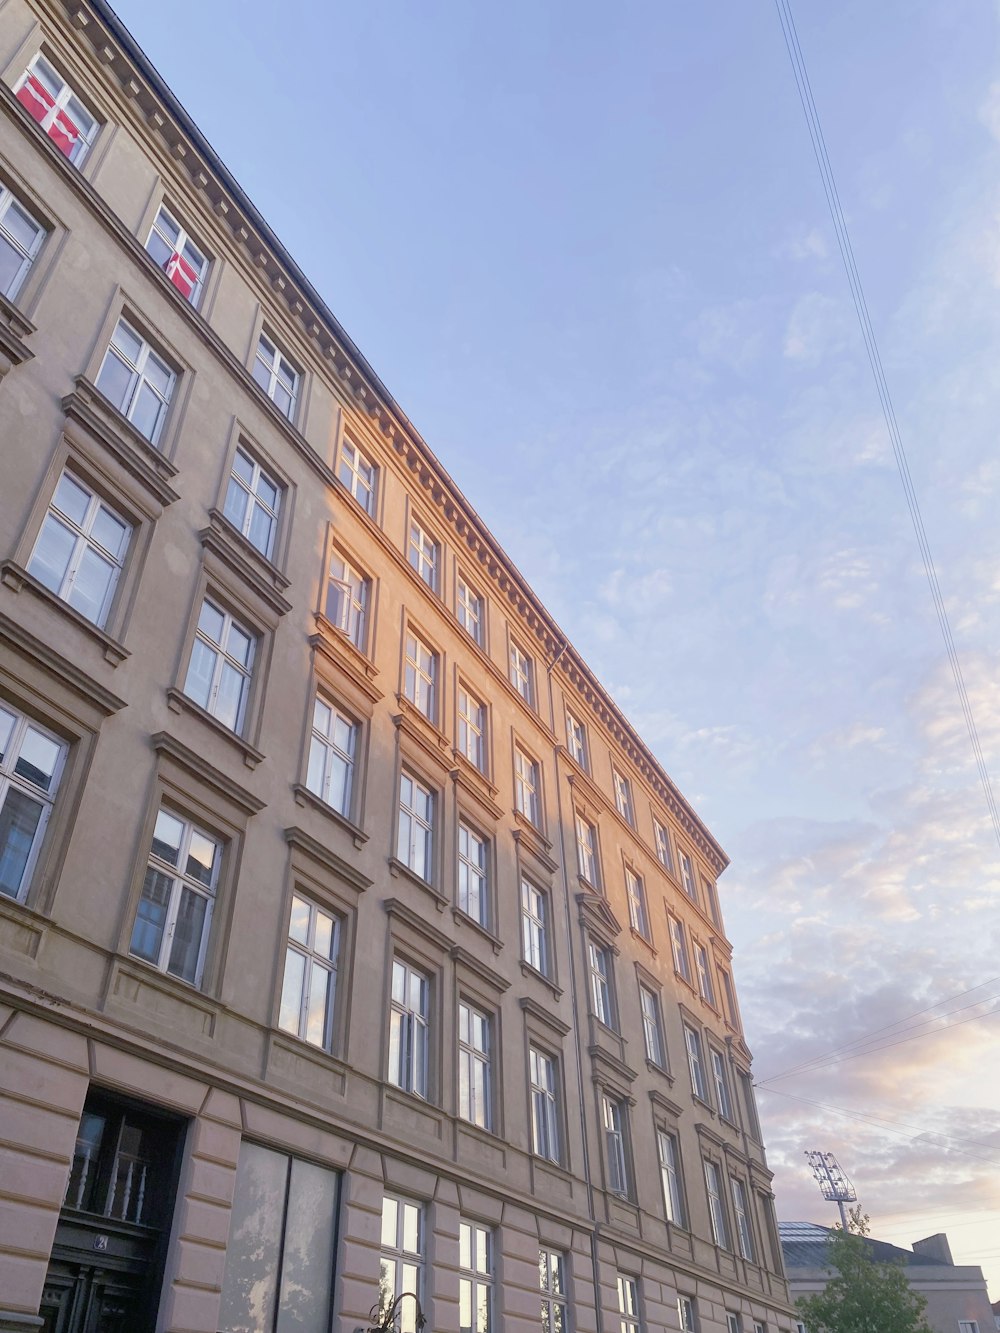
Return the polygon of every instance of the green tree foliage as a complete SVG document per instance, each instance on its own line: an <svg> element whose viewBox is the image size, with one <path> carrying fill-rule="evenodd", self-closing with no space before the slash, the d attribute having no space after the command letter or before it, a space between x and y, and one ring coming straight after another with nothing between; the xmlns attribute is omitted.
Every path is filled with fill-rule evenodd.
<svg viewBox="0 0 1000 1333"><path fill-rule="evenodd" d="M860 1209L852 1210L848 1229L838 1228L831 1232L827 1257L828 1266L836 1272L822 1293L798 1299L797 1307L809 1333L933 1333L924 1319L925 1299L910 1289L902 1264L876 1262L870 1257L864 1239L870 1234L869 1219Z"/></svg>

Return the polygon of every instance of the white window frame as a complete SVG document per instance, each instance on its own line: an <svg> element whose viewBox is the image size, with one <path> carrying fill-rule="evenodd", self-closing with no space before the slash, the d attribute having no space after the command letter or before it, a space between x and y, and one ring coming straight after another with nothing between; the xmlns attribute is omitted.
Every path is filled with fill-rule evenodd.
<svg viewBox="0 0 1000 1333"><path fill-rule="evenodd" d="M239 445L234 456L223 507L224 515L250 545L268 560L272 558L277 535L283 492L282 484L266 469L260 464L249 449ZM251 537L255 515L258 511L264 515L267 521L267 540L262 546ZM240 491L245 498L245 511L240 522L236 523L230 514L230 497ZM249 482L236 472L238 458L243 458L252 470ZM262 484L273 488L276 497L273 507L261 496L260 491Z"/></svg>
<svg viewBox="0 0 1000 1333"><path fill-rule="evenodd" d="M701 1035L693 1028L685 1023L683 1026L687 1056L693 1094L705 1104L709 1104L709 1099Z"/></svg>
<svg viewBox="0 0 1000 1333"><path fill-rule="evenodd" d="M211 932L212 920L224 849L221 841L172 809L161 804L157 812L157 823L162 815L179 823L182 827L176 865L157 853L151 844L141 895L137 905L129 947L130 956L140 959L158 970L196 987L200 986ZM133 948L145 893L145 884L151 871L169 880L168 897L155 959L136 952ZM205 910L193 976L186 977L170 968L172 950L182 903L187 893L205 902ZM187 870L188 855L192 840L196 835L207 840L215 849L209 883L204 883ZM152 842L155 843L155 824Z"/></svg>
<svg viewBox="0 0 1000 1333"><path fill-rule="evenodd" d="M697 1333L697 1318L695 1302L694 1298L683 1295L678 1295L678 1316L681 1333Z"/></svg>
<svg viewBox="0 0 1000 1333"><path fill-rule="evenodd" d="M641 1323L638 1279L619 1273L617 1277L617 1290L619 1314L619 1333L641 1333Z"/></svg>
<svg viewBox="0 0 1000 1333"><path fill-rule="evenodd" d="M549 976L551 964L549 945L549 899L547 894L523 876L521 882L522 952L524 961L542 976Z"/></svg>
<svg viewBox="0 0 1000 1333"><path fill-rule="evenodd" d="M635 812L631 780L617 769L613 768L612 773L616 808L618 812L629 825L634 828L635 824Z"/></svg>
<svg viewBox="0 0 1000 1333"><path fill-rule="evenodd" d="M539 1247L539 1278L541 1309L541 1333L569 1333L566 1284L566 1258L560 1251Z"/></svg>
<svg viewBox="0 0 1000 1333"><path fill-rule="evenodd" d="M559 1121L559 1078L557 1060L533 1044L529 1046L529 1072L532 1148L533 1155L557 1163L561 1161L561 1137Z"/></svg>
<svg viewBox="0 0 1000 1333"><path fill-rule="evenodd" d="M412 872L429 883L433 881L437 793L405 768L400 774L398 816L397 859ZM423 814L417 806L414 798L418 792L425 800L427 815ZM421 846L424 865L424 873L419 868ZM413 792L408 796L406 786L409 782Z"/></svg>
<svg viewBox="0 0 1000 1333"><path fill-rule="evenodd" d="M488 1131L492 1130L492 1070L493 1020L491 1015L462 998L459 1003L458 1050L459 1075L458 1079L459 1097L458 1113L462 1119Z"/></svg>
<svg viewBox="0 0 1000 1333"><path fill-rule="evenodd" d="M735 1228L738 1251L741 1257L748 1262L755 1262L755 1252L749 1210L749 1198L743 1181L736 1176L730 1174L730 1186L735 1222Z"/></svg>
<svg viewBox="0 0 1000 1333"><path fill-rule="evenodd" d="M678 848L682 886L685 892L692 902L698 903L697 887L692 859L688 853Z"/></svg>
<svg viewBox="0 0 1000 1333"><path fill-rule="evenodd" d="M488 928L490 915L489 904L489 841L464 819L460 819L458 829L458 904L459 910L483 927Z"/></svg>
<svg viewBox="0 0 1000 1333"><path fill-rule="evenodd" d="M176 385L177 373L125 317L121 316L117 321L97 375L97 388L130 423L139 403L142 389L147 388L160 404L151 434L147 437L153 446L157 446ZM113 355L129 373L130 380L121 402L110 399L100 384L101 377L108 360ZM124 348L114 342L115 337L122 328L140 343L139 353L133 360ZM146 376L146 368L152 360L167 376L166 389L161 391Z"/></svg>
<svg viewBox="0 0 1000 1333"><path fill-rule="evenodd" d="M197 308L202 295L209 265L207 258L175 216L162 202L146 239L145 248L155 263L157 259L150 253L149 244L155 234L171 253L163 265L158 265L193 308ZM186 296L175 280L170 268L177 259L192 269L196 268L185 254L185 249L197 257L198 263L190 296ZM173 239L161 229L161 216L177 230L177 239Z"/></svg>
<svg viewBox="0 0 1000 1333"><path fill-rule="evenodd" d="M534 707L534 667L533 660L515 641L511 639L509 654L509 678L516 691L530 707Z"/></svg>
<svg viewBox="0 0 1000 1333"><path fill-rule="evenodd" d="M21 200L8 188L0 184L0 235L13 252L21 255L20 265L15 271L5 291L0 292L9 301L14 302L48 234L46 229L33 215ZM27 248L12 235L5 221L12 209L16 209L36 230L35 237Z"/></svg>
<svg viewBox="0 0 1000 1333"><path fill-rule="evenodd" d="M375 516L379 470L378 466L370 460L357 444L345 435L342 441L338 469L338 477L364 512L374 519Z"/></svg>
<svg viewBox="0 0 1000 1333"><path fill-rule="evenodd" d="M125 566L135 526L79 476L65 468L60 475L38 534L28 566L28 572L38 576L32 567L49 521L71 534L74 540L72 551L58 586L49 588L55 596L72 607L71 595L82 563L90 551L110 569L108 581L97 616L92 618L78 607L73 608L100 628L104 627L113 604L119 581ZM122 545L117 553L100 544L92 535L94 525L102 510L125 528ZM57 505L59 488L64 479L88 496L83 520L77 521Z"/></svg>
<svg viewBox="0 0 1000 1333"><path fill-rule="evenodd" d="M978 1321L972 1320L958 1320L958 1327L959 1333L979 1333Z"/></svg>
<svg viewBox="0 0 1000 1333"><path fill-rule="evenodd" d="M624 1101L605 1092L602 1096L602 1120L608 1176L608 1187L611 1193L623 1198L630 1198L630 1174L628 1164L627 1135L627 1116Z"/></svg>
<svg viewBox="0 0 1000 1333"><path fill-rule="evenodd" d="M670 937L672 957L674 970L686 983L691 984L691 969L688 951L685 926L681 919L672 913L668 913L668 932Z"/></svg>
<svg viewBox="0 0 1000 1333"><path fill-rule="evenodd" d="M39 84L46 78L51 84L59 86L54 94L45 89L47 96L52 98L52 104L42 118L36 117L29 111L47 137L56 138L51 132L59 115L69 116L68 107L71 102L75 102L80 113L90 121L89 129L85 131L82 125L73 124L78 136L72 152L63 155L79 169L92 146L99 128L97 120L87 109L80 97L39 52L33 57L24 73L14 86L13 91L16 97L33 76Z"/></svg>
<svg viewBox="0 0 1000 1333"><path fill-rule="evenodd" d="M279 1009L278 1028L328 1052L332 1047L337 998L337 988L341 922L338 916L298 893L292 895L291 913L293 918L298 904L307 910L305 940L293 936L291 919L289 925ZM286 992L291 986L289 967L293 956L301 961L302 974L298 984L299 1000L294 1025L282 1021ZM318 1038L310 1033L310 1022L317 976L325 983L326 991L323 1003L322 1030ZM317 932L321 920L330 923L331 941L329 953L321 952L317 947Z"/></svg>
<svg viewBox="0 0 1000 1333"><path fill-rule="evenodd" d="M327 620L343 633L360 652L365 653L367 648L367 629L371 587L371 579L354 566L340 551L335 549L331 553L327 577L324 607L324 614Z"/></svg>
<svg viewBox="0 0 1000 1333"><path fill-rule="evenodd" d="M643 878L632 867L626 866L624 871L631 928L645 940L650 940L650 926Z"/></svg>
<svg viewBox="0 0 1000 1333"><path fill-rule="evenodd" d="M589 770L586 727L568 707L566 713L567 748L572 758L585 772Z"/></svg>
<svg viewBox="0 0 1000 1333"><path fill-rule="evenodd" d="M381 1226L379 1296L379 1311L383 1318L394 1301L405 1292L412 1293L422 1304L424 1283L425 1218L423 1205L402 1196L387 1193L383 1198ZM416 1303L408 1300L401 1302L398 1314L399 1333L416 1333ZM416 1236L416 1247L407 1247L407 1234L412 1230ZM392 1266L392 1282L386 1282L388 1265Z"/></svg>
<svg viewBox="0 0 1000 1333"><path fill-rule="evenodd" d="M204 596L188 663L188 672L185 679L185 693L189 694L188 687L196 643L201 643L215 658L207 700L203 703L193 700L220 721L217 714L223 670L227 666L241 677L242 682L236 719L230 730L241 736L246 718L247 705L252 685L254 665L259 645L259 636L213 600L211 596ZM202 612L206 604L224 619L219 641L212 640L200 625ZM234 629L249 639L249 661L245 664L228 652L227 644Z"/></svg>
<svg viewBox="0 0 1000 1333"><path fill-rule="evenodd" d="M599 862L596 826L576 811L575 823L578 869L579 876L596 888L600 886Z"/></svg>
<svg viewBox="0 0 1000 1333"><path fill-rule="evenodd" d="M726 1250L730 1250L728 1224L722 1191L721 1172L718 1164L706 1157L703 1162L710 1221L713 1240L718 1247Z"/></svg>
<svg viewBox="0 0 1000 1333"><path fill-rule="evenodd" d="M336 704L318 693L314 698L306 787L343 817L349 817L352 808L359 725ZM343 797L340 803L330 798L333 780L339 765L343 775ZM349 729L346 748L337 738L338 723ZM321 707L328 715L324 730L319 713Z"/></svg>
<svg viewBox="0 0 1000 1333"><path fill-rule="evenodd" d="M486 705L471 692L463 683L458 686L458 750L480 773L487 774L486 752L486 730L487 720Z"/></svg>
<svg viewBox="0 0 1000 1333"><path fill-rule="evenodd" d="M663 1129L657 1129L657 1147L666 1220L680 1227L686 1226L679 1144L677 1135Z"/></svg>
<svg viewBox="0 0 1000 1333"><path fill-rule="evenodd" d="M674 863L670 840L669 829L664 823L654 816L654 835L657 857L662 866L671 874L675 873Z"/></svg>
<svg viewBox="0 0 1000 1333"><path fill-rule="evenodd" d="M459 1240L459 1327L463 1333L490 1333L493 1323L494 1285L493 1264L493 1237L491 1229L461 1218Z"/></svg>
<svg viewBox="0 0 1000 1333"><path fill-rule="evenodd" d="M429 1043L431 988L430 977L397 955L393 958L391 980L388 1067L388 1082L421 1099L427 1099L429 1082ZM413 997L414 986L419 998L415 1004Z"/></svg>
<svg viewBox="0 0 1000 1333"><path fill-rule="evenodd" d="M738 1313L726 1311L726 1333L743 1333L741 1317Z"/></svg>
<svg viewBox="0 0 1000 1333"><path fill-rule="evenodd" d="M272 338L262 331L259 335L254 354L254 360L251 372L253 379L274 404L276 409L290 422L294 424L300 397L302 374ZM287 409L277 401L276 394L279 389L290 397ZM292 378L290 387L279 375L282 369ZM270 359L263 353L270 349ZM266 384L261 375L268 377Z"/></svg>
<svg viewBox="0 0 1000 1333"><path fill-rule="evenodd" d="M711 972L711 962L708 947L697 941L694 946L694 954L699 994L712 1008L716 1007L715 992Z"/></svg>
<svg viewBox="0 0 1000 1333"><path fill-rule="evenodd" d="M725 1067L725 1057L713 1046L709 1045L712 1079L716 1097L716 1104L720 1115L730 1123L734 1123L734 1118L731 1094Z"/></svg>
<svg viewBox="0 0 1000 1333"><path fill-rule="evenodd" d="M408 629L404 639L404 671L403 690L404 696L420 714L434 724L437 714L437 682L439 671L439 655L412 630Z"/></svg>
<svg viewBox="0 0 1000 1333"><path fill-rule="evenodd" d="M721 917L716 882L702 874L701 879L704 899L708 906L709 916L718 929L722 929Z"/></svg>
<svg viewBox="0 0 1000 1333"><path fill-rule="evenodd" d="M663 1027L661 1005L659 995L651 987L639 982L640 1002L646 1058L660 1069L667 1070L666 1049Z"/></svg>
<svg viewBox="0 0 1000 1333"><path fill-rule="evenodd" d="M615 1010L613 992L611 949L592 939L588 939L588 966L591 984L591 1002L593 1015L607 1027L616 1030Z"/></svg>
<svg viewBox="0 0 1000 1333"><path fill-rule="evenodd" d="M436 594L439 590L441 553L441 545L417 519L411 517L409 525L407 560L422 581Z"/></svg>
<svg viewBox="0 0 1000 1333"><path fill-rule="evenodd" d="M456 602L456 617L459 623L473 641L480 647L484 646L485 632L485 600L460 574L457 579Z"/></svg>
<svg viewBox="0 0 1000 1333"><path fill-rule="evenodd" d="M515 808L521 814L537 829L541 829L541 771L539 763L519 746L515 746L514 755L515 779Z"/></svg>
<svg viewBox="0 0 1000 1333"><path fill-rule="evenodd" d="M0 718L5 716L10 719L9 733L0 762L0 812L14 792L14 799L29 800L39 807L39 814L15 892L0 891L0 895L21 903L26 899L34 870L63 772L68 751L68 745L52 732L36 723L29 717L3 702L0 706ZM45 786L35 782L27 772L17 770L29 732L37 735L41 740L57 747L51 773ZM25 760L25 766L35 772L36 766Z"/></svg>

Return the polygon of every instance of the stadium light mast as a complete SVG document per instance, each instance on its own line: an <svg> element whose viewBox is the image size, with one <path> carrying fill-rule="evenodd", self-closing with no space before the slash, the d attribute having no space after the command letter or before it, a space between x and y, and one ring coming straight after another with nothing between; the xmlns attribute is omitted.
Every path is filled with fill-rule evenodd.
<svg viewBox="0 0 1000 1333"><path fill-rule="evenodd" d="M845 1204L857 1202L857 1193L833 1154L807 1150L805 1154L824 1199L838 1203L843 1229L848 1231L848 1220Z"/></svg>

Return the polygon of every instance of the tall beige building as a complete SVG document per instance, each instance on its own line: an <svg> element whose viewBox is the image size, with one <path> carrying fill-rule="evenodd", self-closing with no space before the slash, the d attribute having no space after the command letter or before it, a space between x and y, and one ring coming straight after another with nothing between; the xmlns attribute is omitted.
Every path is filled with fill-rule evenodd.
<svg viewBox="0 0 1000 1333"><path fill-rule="evenodd" d="M60 1333L313 1333L369 1327L397 1296L399 1328L461 1333L775 1333L793 1328L718 897L725 855L583 662L103 0L5 0L0 7L0 1330Z"/></svg>

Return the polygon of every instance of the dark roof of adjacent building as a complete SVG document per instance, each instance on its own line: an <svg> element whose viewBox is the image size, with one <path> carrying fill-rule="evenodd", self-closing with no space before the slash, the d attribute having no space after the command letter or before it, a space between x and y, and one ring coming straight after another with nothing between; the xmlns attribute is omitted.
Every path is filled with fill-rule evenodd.
<svg viewBox="0 0 1000 1333"><path fill-rule="evenodd" d="M810 1222L779 1222L779 1230L783 1257L786 1270L792 1276L791 1269L814 1269L828 1266L827 1254L830 1236L835 1229ZM902 1264L908 1267L941 1266L943 1259L919 1253L885 1242L866 1237L863 1242L872 1262Z"/></svg>

